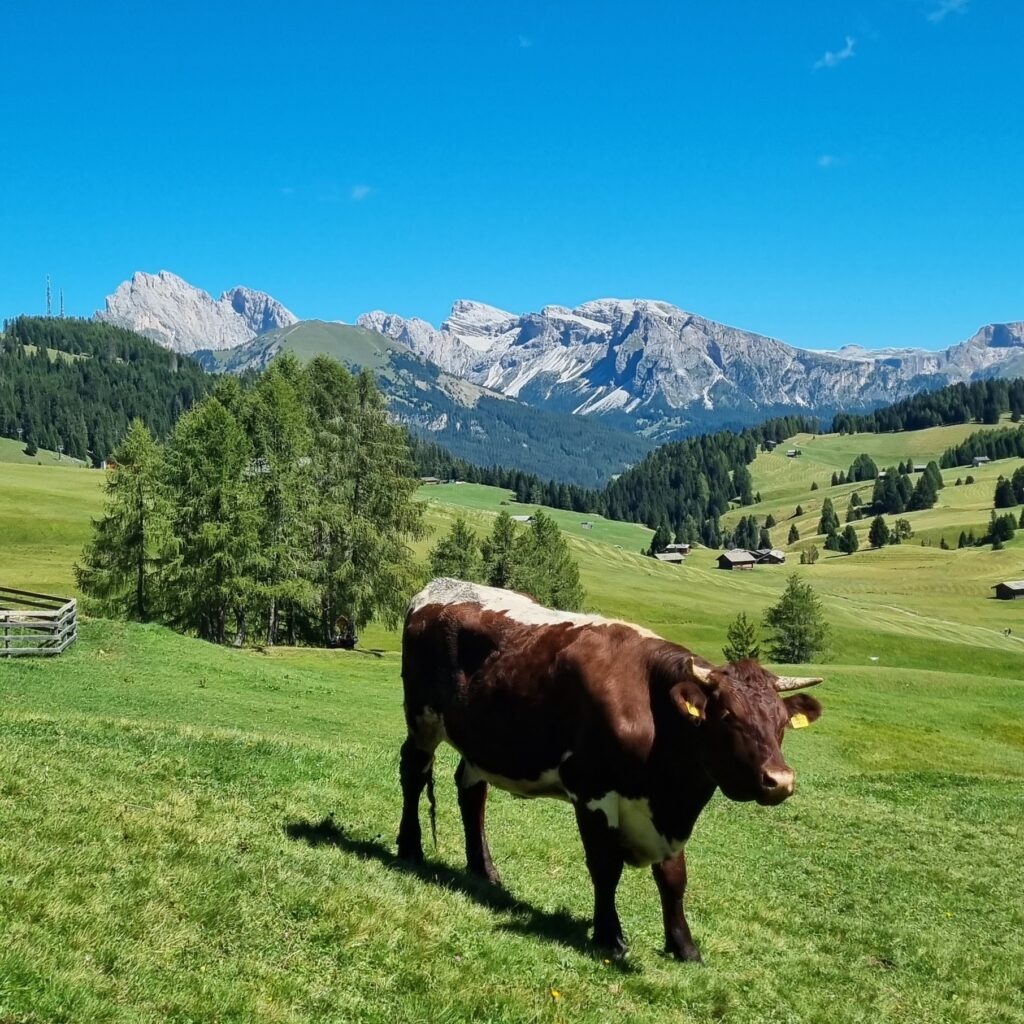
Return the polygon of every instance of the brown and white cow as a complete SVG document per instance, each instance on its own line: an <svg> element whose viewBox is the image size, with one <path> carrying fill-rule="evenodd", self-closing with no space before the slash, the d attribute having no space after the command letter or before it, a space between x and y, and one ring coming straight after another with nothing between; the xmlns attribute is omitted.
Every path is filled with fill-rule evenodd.
<svg viewBox="0 0 1024 1024"><path fill-rule="evenodd" d="M624 865L651 865L662 906L667 951L683 961L701 959L682 910L686 876L684 846L699 815L718 787L732 800L778 804L794 792L794 774L780 752L784 729L808 724L820 717L820 703L804 693L781 698L778 693L822 681L775 676L753 660L717 666L639 626L598 617L550 610L513 592L438 578L412 599L404 625L402 667L408 735L401 749L402 816L398 838L399 856L416 862L423 858L419 813L420 794L427 785L433 811L433 760L436 747L446 739L462 756L455 775L470 871L498 884L485 833L485 805L489 783L524 797L547 796L567 800L574 808L595 893L594 942L620 956L626 947L615 905L615 893Z"/></svg>

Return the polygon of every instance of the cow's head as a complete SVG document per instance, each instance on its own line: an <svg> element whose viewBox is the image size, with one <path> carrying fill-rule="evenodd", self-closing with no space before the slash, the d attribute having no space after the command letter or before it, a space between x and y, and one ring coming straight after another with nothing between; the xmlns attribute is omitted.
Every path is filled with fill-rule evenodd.
<svg viewBox="0 0 1024 1024"><path fill-rule="evenodd" d="M670 691L677 712L693 733L706 771L730 799L741 801L753 800L766 805L778 804L794 793L794 773L783 758L781 747L785 729L805 727L819 718L822 705L806 693L781 694L820 683L822 679L777 676L750 659L717 667L703 667L691 658L684 677Z"/></svg>

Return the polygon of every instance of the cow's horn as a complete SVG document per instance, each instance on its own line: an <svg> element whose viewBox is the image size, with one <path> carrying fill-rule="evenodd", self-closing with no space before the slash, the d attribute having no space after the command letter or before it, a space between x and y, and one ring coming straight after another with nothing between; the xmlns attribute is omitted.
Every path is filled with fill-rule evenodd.
<svg viewBox="0 0 1024 1024"><path fill-rule="evenodd" d="M805 677L777 676L774 682L774 687L777 692L786 692L817 685L823 682L823 677Z"/></svg>
<svg viewBox="0 0 1024 1024"><path fill-rule="evenodd" d="M691 673L697 681L704 684L709 683L713 668L703 667L691 661L690 668Z"/></svg>

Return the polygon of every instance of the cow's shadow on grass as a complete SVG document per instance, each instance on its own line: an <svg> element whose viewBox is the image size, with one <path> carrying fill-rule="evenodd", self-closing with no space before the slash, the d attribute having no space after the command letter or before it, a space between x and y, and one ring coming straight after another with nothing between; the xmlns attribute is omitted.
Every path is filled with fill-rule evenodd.
<svg viewBox="0 0 1024 1024"><path fill-rule="evenodd" d="M497 926L500 930L535 936L543 940L570 947L590 957L600 952L588 938L589 921L581 919L564 910L553 912L537 908L500 887L492 885L468 873L434 862L415 864L401 859L382 841L355 838L346 834L343 828L329 814L318 822L302 821L291 822L285 825L285 832L289 838L315 846L333 846L364 860L375 860L391 870L416 877L432 885L460 892L492 911L509 917ZM629 961L614 961L615 965L624 970L629 970Z"/></svg>

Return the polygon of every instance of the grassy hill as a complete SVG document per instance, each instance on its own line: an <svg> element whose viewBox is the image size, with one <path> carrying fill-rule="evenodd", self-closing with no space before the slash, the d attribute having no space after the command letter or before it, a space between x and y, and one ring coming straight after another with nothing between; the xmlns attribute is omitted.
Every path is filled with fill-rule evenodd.
<svg viewBox="0 0 1024 1024"><path fill-rule="evenodd" d="M833 658L822 667L824 718L785 742L798 776L798 795L771 810L714 799L689 844L691 922L708 967L682 967L662 958L657 898L648 872L626 872L619 902L633 954L622 968L593 957L585 940L592 896L571 814L563 804L492 796L489 813L491 845L509 891L498 895L465 878L449 750L440 756L438 845L424 871L406 871L391 856L398 815L397 752L402 735L396 634L371 628L357 652L226 651L149 626L87 621L79 645L57 660L0 667L0 1021L447 1021L792 1021L1019 1022L1024 976L1024 825L1022 821L1024 604L992 601L988 584L1024 572L1022 537L1000 552L907 546L827 558L804 570L821 595L834 630ZM713 569L715 553L698 550L681 569L639 555L650 531L589 516L555 513L571 541L593 609L642 622L715 658L728 622L740 608L756 614L779 595L789 567L730 573ZM70 587L70 567L99 502L100 473L14 464L0 468L0 509L18 555L0 582ZM460 512L483 531L508 499L504 491L464 484L420 489L435 531ZM768 506L830 493L806 490L829 464L808 454L777 466L761 455L753 471ZM845 468L871 438L804 441ZM940 501L967 500L968 488L945 487ZM956 513L941 504L918 521ZM947 433L926 440L945 448Z"/></svg>

